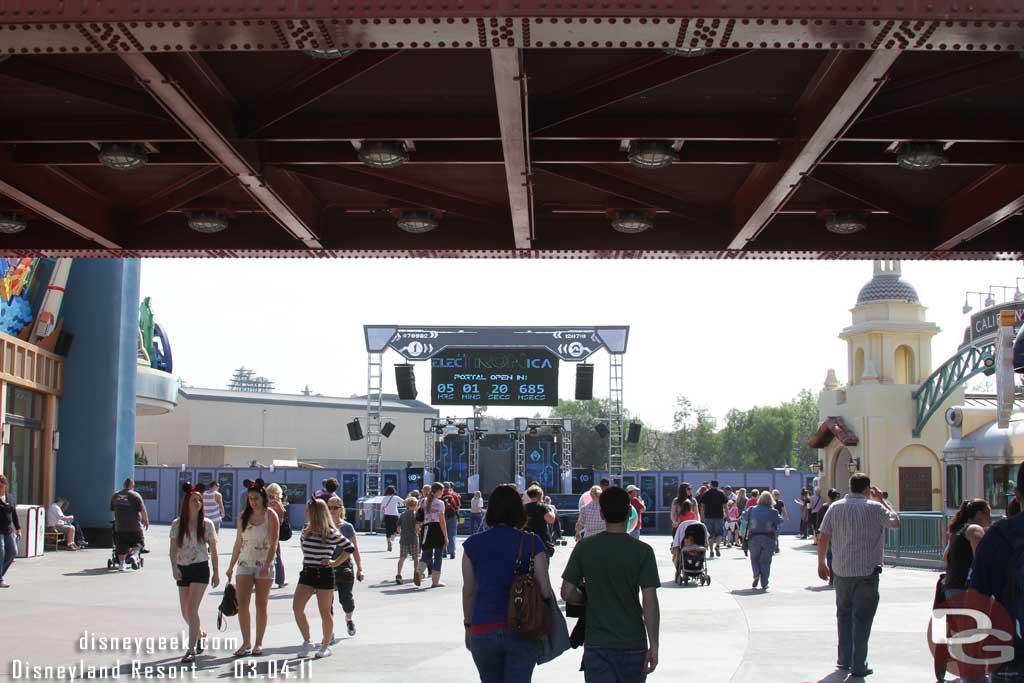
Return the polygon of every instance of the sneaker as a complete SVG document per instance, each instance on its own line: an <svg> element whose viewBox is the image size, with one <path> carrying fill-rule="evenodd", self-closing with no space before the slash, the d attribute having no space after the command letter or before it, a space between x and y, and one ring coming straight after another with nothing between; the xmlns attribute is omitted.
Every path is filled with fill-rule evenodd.
<svg viewBox="0 0 1024 683"><path fill-rule="evenodd" d="M184 656L181 660L181 664L190 664L194 662L196 658L196 654L190 649Z"/></svg>
<svg viewBox="0 0 1024 683"><path fill-rule="evenodd" d="M11 585L2 579L0 579L0 588L9 588L12 586Z"/></svg>
<svg viewBox="0 0 1024 683"><path fill-rule="evenodd" d="M853 672L851 669L851 676L856 677L864 677L869 676L873 674L873 669L869 668L862 672Z"/></svg>
<svg viewBox="0 0 1024 683"><path fill-rule="evenodd" d="M297 657L301 658L305 658L309 657L311 653L315 648L313 644L309 641L304 641L301 645Z"/></svg>
<svg viewBox="0 0 1024 683"><path fill-rule="evenodd" d="M350 636L356 636L356 629L354 621L348 620L347 623L347 631Z"/></svg>
<svg viewBox="0 0 1024 683"><path fill-rule="evenodd" d="M314 656L315 659L319 659L333 655L331 648L325 644L318 650Z"/></svg>
<svg viewBox="0 0 1024 683"><path fill-rule="evenodd" d="M121 572L126 572L127 570L126 566L123 562L118 565L118 571Z"/></svg>
<svg viewBox="0 0 1024 683"><path fill-rule="evenodd" d="M396 575L395 580L395 581L397 585L401 585L403 584L403 580L401 575Z"/></svg>

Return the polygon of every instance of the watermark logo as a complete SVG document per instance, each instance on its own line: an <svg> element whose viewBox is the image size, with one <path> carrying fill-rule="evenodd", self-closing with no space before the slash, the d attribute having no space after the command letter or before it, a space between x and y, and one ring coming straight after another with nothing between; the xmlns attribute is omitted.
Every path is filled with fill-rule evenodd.
<svg viewBox="0 0 1024 683"><path fill-rule="evenodd" d="M928 643L934 658L950 673L961 678L970 679L983 678L1014 658L1013 635L1014 630L1013 619L1002 605L987 596L973 592L967 592L948 599L933 609L928 629Z"/></svg>

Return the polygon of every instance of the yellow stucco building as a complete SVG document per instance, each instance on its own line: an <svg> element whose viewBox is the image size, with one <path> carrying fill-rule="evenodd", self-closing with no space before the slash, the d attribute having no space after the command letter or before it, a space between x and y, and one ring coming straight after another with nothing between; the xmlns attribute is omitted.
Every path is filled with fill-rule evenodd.
<svg viewBox="0 0 1024 683"><path fill-rule="evenodd" d="M941 417L946 408L963 403L963 388L956 390L937 411L939 418L928 420L919 438L913 436L916 414L913 392L932 372L931 340L941 330L926 319L926 310L913 286L902 278L898 260L875 260L873 277L860 291L856 304L851 310L853 323L838 335L848 344L848 379L843 387L830 369L818 401L822 425L810 445L819 448L821 468L820 487L823 494L830 486L847 493L850 472L864 471L879 488L887 492L898 510L942 510L941 452L949 436L947 426Z"/></svg>

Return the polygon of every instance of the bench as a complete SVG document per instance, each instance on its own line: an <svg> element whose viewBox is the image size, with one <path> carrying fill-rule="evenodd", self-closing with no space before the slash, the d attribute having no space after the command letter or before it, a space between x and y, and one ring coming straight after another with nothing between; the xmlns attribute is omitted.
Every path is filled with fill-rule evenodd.
<svg viewBox="0 0 1024 683"><path fill-rule="evenodd" d="M45 531L45 543L53 542L53 550L57 552L59 545L65 541L65 532L52 528Z"/></svg>

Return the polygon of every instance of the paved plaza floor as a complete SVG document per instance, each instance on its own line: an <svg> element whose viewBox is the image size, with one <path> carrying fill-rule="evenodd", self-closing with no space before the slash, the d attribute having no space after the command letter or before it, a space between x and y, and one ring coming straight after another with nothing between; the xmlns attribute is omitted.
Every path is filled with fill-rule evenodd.
<svg viewBox="0 0 1024 683"><path fill-rule="evenodd" d="M699 681L703 683L838 683L848 676L834 670L835 648L834 592L817 579L812 545L788 536L782 540L782 551L775 559L769 592L751 591L749 562L734 548L708 563L713 582L709 587L675 587L667 537L644 537L656 550L664 587L659 591L662 619L660 666L649 681ZM167 666L166 676L177 670L180 650L135 653L79 650L84 632L104 637L179 637L183 626L167 557L167 526L150 529L151 551L142 570L123 574L106 570L109 549L48 553L42 558L17 560L7 577L13 588L0 590L0 681L13 679L12 659L38 666L59 665L111 666L120 660L120 679L144 678L141 665ZM394 583L396 552L388 553L382 536L359 536L367 579L355 588L357 636L347 637L339 606L334 656L311 664L313 679L394 683L403 674L422 675L432 672L452 683L478 681L470 656L463 646L460 559L445 564L445 588L429 590ZM871 638L870 663L876 672L868 683L931 682L931 661L925 637L936 573L927 570L886 567L881 580L881 603ZM247 660L237 673L228 647L199 656L197 678L229 678L255 670L284 680L283 662L289 661L288 678L309 677L309 668L299 669L295 656L300 640L291 612L291 597L301 560L297 536L285 545L284 555L290 586L272 591L264 658ZM535 671L535 682L582 682L579 650L572 650ZM216 589L203 602L204 628L212 635L238 638L238 619L231 619L227 633L216 634L215 616L222 589ZM572 544L555 553L551 577L556 588ZM226 568L234 532L225 528L221 540L221 568ZM317 641L320 626L312 602L307 611Z"/></svg>

